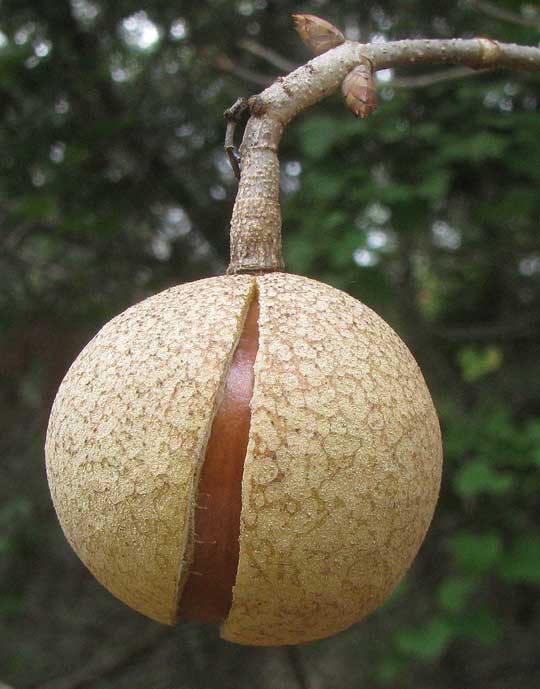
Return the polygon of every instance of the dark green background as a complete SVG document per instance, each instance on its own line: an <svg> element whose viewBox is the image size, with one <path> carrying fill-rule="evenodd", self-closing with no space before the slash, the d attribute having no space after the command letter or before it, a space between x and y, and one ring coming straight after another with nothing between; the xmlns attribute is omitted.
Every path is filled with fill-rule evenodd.
<svg viewBox="0 0 540 689"><path fill-rule="evenodd" d="M534 73L488 72L418 87L402 80L448 68L399 69L396 82L379 82L380 110L366 121L355 120L337 94L298 118L287 130L282 149L284 233L287 269L329 282L363 300L388 320L416 353L436 402L444 433L445 465L441 497L431 530L415 564L392 599L366 621L333 638L294 649L249 649L220 641L215 630L192 622L165 629L129 610L98 585L69 548L56 520L45 481L43 445L48 413L59 382L73 358L102 324L127 306L170 285L223 272L227 262L227 231L236 185L224 158L222 111L239 96L256 93L280 73L276 67L241 47L246 38L277 52L296 65L310 57L291 27L291 11L312 11L336 22L352 39L484 36L536 46L540 37L540 8L511 0L495 4L516 16L494 18L492 2L283 2L276 0L166 1L4 0L0 1L0 415L0 679L19 689L272 689L538 689L540 621L540 79ZM151 20L161 39L141 50L136 31Z"/></svg>

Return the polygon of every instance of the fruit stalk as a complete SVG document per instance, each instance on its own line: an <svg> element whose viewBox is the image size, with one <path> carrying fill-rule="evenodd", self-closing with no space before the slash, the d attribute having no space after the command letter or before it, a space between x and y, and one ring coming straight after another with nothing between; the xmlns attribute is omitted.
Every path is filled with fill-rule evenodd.
<svg viewBox="0 0 540 689"><path fill-rule="evenodd" d="M248 121L240 151L243 164L238 193L234 207L231 224L231 259L228 273L233 274L250 272L255 273L279 271L284 267L282 255L281 238L281 213L279 195L280 174L277 150L283 127L279 120L264 115L259 117L253 116Z"/></svg>

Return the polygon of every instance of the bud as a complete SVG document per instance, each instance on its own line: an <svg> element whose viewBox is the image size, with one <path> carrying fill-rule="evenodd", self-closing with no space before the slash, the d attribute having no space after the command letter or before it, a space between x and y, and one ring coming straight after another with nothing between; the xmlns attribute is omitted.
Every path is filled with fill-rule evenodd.
<svg viewBox="0 0 540 689"><path fill-rule="evenodd" d="M377 95L372 66L366 57L366 60L353 69L345 78L342 83L342 91L348 108L357 116L362 118L366 117L375 111L377 107Z"/></svg>
<svg viewBox="0 0 540 689"><path fill-rule="evenodd" d="M345 38L341 31L329 22L313 15L307 14L296 14L292 16L295 23L295 27L302 40L315 55L319 55L343 43Z"/></svg>

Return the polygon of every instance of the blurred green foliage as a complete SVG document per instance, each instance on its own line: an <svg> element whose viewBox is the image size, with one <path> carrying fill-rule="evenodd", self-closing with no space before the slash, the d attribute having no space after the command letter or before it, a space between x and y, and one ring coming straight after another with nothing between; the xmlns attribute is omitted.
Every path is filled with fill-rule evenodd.
<svg viewBox="0 0 540 689"><path fill-rule="evenodd" d="M540 8L520 1L447 3L427 0L333 3L317 0L296 5L280 0L213 0L195 5L158 0L3 0L0 4L0 346L2 474L0 489L0 678L19 688L66 689L128 686L134 689L237 689L268 688L538 689L540 621L540 141L540 83L537 75L520 72L476 72L459 78L413 83L416 76L437 76L443 67L407 68L379 74L379 112L364 121L354 119L336 95L303 115L287 129L281 152L285 251L288 270L329 282L363 300L389 321L414 351L435 398L444 434L445 466L440 503L426 541L410 573L379 612L341 635L291 651L241 648L218 640L216 631L188 621L167 632L123 607L96 583L71 552L54 517L43 470L42 447L49 408L60 380L78 351L105 321L132 303L169 285L223 272L227 262L227 229L236 186L222 149L222 112L239 96L255 93L281 73L277 66L244 48L247 38L299 65L309 57L290 26L291 11L313 12L336 22L352 40L388 40L420 36L439 38L480 36L533 45L539 43Z"/></svg>

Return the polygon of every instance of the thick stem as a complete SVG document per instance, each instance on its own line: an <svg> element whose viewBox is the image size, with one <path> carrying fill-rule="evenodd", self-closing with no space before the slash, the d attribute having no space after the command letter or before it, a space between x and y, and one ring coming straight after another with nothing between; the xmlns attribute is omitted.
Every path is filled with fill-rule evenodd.
<svg viewBox="0 0 540 689"><path fill-rule="evenodd" d="M280 173L277 152L284 125L271 117L263 115L258 117L253 115L248 122L240 151L242 158L242 169L238 192L231 221L231 259L227 273L232 274L247 272L264 272L283 270L283 263L281 243L281 217L279 197L280 183Z"/></svg>
<svg viewBox="0 0 540 689"><path fill-rule="evenodd" d="M476 69L512 68L530 71L540 71L540 48L499 43L486 38L439 40L422 39L373 44L361 44L348 41L310 61L277 81L250 101L252 115L247 125L241 149L242 171L231 223L231 260L228 273L266 272L284 269L281 247L281 215L279 199L279 164L277 152L284 126L296 115L336 90L349 72L362 62L368 60L375 70L413 63L422 64L450 63L466 65Z"/></svg>

